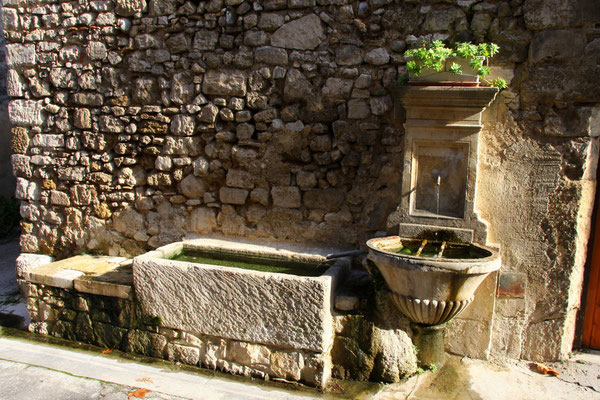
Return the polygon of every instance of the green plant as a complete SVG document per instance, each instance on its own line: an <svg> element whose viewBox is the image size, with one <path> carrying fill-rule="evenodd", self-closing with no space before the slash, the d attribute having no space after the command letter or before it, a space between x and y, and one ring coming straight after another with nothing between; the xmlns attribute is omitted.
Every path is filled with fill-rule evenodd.
<svg viewBox="0 0 600 400"><path fill-rule="evenodd" d="M412 348L415 355L415 356L418 355L419 351L418 347L414 344L412 344Z"/></svg>
<svg viewBox="0 0 600 400"><path fill-rule="evenodd" d="M455 44L454 48L448 48L440 41L425 42L418 48L407 50L404 55L410 59L406 65L411 74L418 77L424 70L429 69L436 71L448 71L454 74L462 74L462 67L455 62L449 63L446 61L452 57L459 57L468 60L471 67L481 78L485 78L490 72L488 60L499 52L499 47L493 43L472 44L472 43L459 42ZM503 78L498 78L491 81L483 80L488 84L502 89L507 87L506 83Z"/></svg>
<svg viewBox="0 0 600 400"><path fill-rule="evenodd" d="M152 315L147 317L145 323L146 321L146 324L154 326L160 326L162 322L162 318L161 317L156 315Z"/></svg>
<svg viewBox="0 0 600 400"><path fill-rule="evenodd" d="M436 370L438 369L437 365L433 364L431 364L427 366L428 369L432 372L438 371Z"/></svg>

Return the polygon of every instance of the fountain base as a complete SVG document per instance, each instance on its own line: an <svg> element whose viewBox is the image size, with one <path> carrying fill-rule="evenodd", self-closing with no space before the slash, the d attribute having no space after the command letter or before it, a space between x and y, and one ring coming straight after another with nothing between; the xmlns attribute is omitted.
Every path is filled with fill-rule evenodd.
<svg viewBox="0 0 600 400"><path fill-rule="evenodd" d="M445 361L444 338L445 328L446 324L434 325L425 325L417 323L411 323L411 328L413 331L413 342L418 350L418 365L421 367L430 367L434 365L438 368L442 367Z"/></svg>

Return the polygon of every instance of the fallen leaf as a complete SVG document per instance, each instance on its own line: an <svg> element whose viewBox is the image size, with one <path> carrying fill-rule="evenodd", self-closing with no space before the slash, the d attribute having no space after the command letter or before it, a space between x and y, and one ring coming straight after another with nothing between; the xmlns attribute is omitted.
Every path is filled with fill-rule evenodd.
<svg viewBox="0 0 600 400"><path fill-rule="evenodd" d="M558 376L559 374L557 371L550 367L545 365L545 364L535 362L538 372L539 372L543 374L555 376Z"/></svg>
<svg viewBox="0 0 600 400"><path fill-rule="evenodd" d="M343 388L338 384L337 383L333 383L332 385L331 383L330 390L334 393L339 394L343 394L344 392Z"/></svg>
<svg viewBox="0 0 600 400"><path fill-rule="evenodd" d="M154 383L152 379L150 378L139 378L141 379L137 379L136 381L143 382Z"/></svg>
<svg viewBox="0 0 600 400"><path fill-rule="evenodd" d="M153 391L148 389L142 388L139 389L128 393L128 398L131 399L132 397L141 398L145 398L146 394L151 392Z"/></svg>
<svg viewBox="0 0 600 400"><path fill-rule="evenodd" d="M110 349L106 349L104 350L100 353L107 354L108 354L112 352L112 350Z"/></svg>

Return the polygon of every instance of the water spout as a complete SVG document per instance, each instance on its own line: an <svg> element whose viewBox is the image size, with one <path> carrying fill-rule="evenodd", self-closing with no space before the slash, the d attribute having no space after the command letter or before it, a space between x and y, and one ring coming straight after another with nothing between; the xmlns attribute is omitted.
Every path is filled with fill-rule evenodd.
<svg viewBox="0 0 600 400"><path fill-rule="evenodd" d="M440 191L441 179L441 175L437 175L436 188L436 214L439 215L440 213Z"/></svg>

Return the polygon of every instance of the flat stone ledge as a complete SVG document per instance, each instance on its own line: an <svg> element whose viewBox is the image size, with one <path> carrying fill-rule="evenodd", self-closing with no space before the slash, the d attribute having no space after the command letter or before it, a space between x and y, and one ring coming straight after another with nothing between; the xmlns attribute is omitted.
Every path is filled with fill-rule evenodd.
<svg viewBox="0 0 600 400"><path fill-rule="evenodd" d="M53 258L34 254L28 254L19 257L24 265L20 270L19 275L28 282L66 289L73 289L80 292L127 299L132 295L133 278L131 268L131 259L117 257L82 255L54 262L42 263Z"/></svg>

